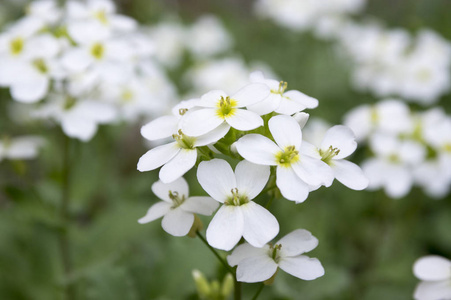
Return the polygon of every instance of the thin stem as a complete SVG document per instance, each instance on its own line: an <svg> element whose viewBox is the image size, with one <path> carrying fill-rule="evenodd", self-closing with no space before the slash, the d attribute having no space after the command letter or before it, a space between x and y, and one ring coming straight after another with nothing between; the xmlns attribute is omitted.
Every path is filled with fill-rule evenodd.
<svg viewBox="0 0 451 300"><path fill-rule="evenodd" d="M252 300L256 300L262 291L265 286L266 285L262 283L256 293L252 299Z"/></svg>
<svg viewBox="0 0 451 300"><path fill-rule="evenodd" d="M218 259L221 263L227 270L229 272L236 278L235 273L233 270L227 263L219 254L214 248L210 246L206 240L198 230L196 233L197 235L201 240L212 252Z"/></svg>
<svg viewBox="0 0 451 300"><path fill-rule="evenodd" d="M241 300L241 282L237 281L236 277L234 277L234 299L237 300Z"/></svg>
<svg viewBox="0 0 451 300"><path fill-rule="evenodd" d="M68 233L70 222L69 208L70 202L70 152L70 138L65 135L64 134L63 149L62 183L61 207L60 209L61 223L62 221L61 229L59 232L59 242L64 274L64 286L65 298L69 300L75 299L75 290L73 285L69 281L72 271L72 267L70 249Z"/></svg>

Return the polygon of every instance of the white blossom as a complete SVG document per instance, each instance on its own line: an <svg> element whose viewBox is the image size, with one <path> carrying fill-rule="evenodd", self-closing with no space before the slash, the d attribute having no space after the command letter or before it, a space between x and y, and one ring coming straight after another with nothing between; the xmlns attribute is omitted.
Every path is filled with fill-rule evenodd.
<svg viewBox="0 0 451 300"><path fill-rule="evenodd" d="M413 271L416 277L422 281L417 286L415 290L414 297L415 300L444 300L451 299L451 261L441 256L434 256L426 256L419 259L414 263Z"/></svg>

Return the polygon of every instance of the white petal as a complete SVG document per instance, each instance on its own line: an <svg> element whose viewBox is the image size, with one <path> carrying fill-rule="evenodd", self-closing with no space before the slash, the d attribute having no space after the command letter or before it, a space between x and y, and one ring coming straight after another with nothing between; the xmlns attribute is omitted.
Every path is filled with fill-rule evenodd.
<svg viewBox="0 0 451 300"><path fill-rule="evenodd" d="M281 252L286 256L296 256L310 251L316 248L318 244L318 239L313 236L309 231L302 229L298 229L286 235L275 244L282 244Z"/></svg>
<svg viewBox="0 0 451 300"><path fill-rule="evenodd" d="M98 123L108 123L114 120L116 116L116 111L112 105L108 103L104 103L97 101L90 100L86 100L78 103L72 110L72 113L92 120Z"/></svg>
<svg viewBox="0 0 451 300"><path fill-rule="evenodd" d="M335 178L339 181L344 185L354 190L362 190L368 187L369 180L364 174L361 168L357 165L351 162L344 160L333 160L331 167L334 173Z"/></svg>
<svg viewBox="0 0 451 300"><path fill-rule="evenodd" d="M263 126L263 119L258 115L254 112L242 109L236 109L233 115L226 117L226 122L232 127L241 131L247 131L252 130L261 126Z"/></svg>
<svg viewBox="0 0 451 300"><path fill-rule="evenodd" d="M13 139L5 150L5 156L11 159L30 159L36 157L38 154L38 149L44 144L44 140L42 138L35 136L22 136Z"/></svg>
<svg viewBox="0 0 451 300"><path fill-rule="evenodd" d="M207 240L210 245L215 248L227 251L231 250L239 241L243 234L244 227L244 223L243 216L241 210L234 206L223 205L218 211L210 223L207 229L206 234Z"/></svg>
<svg viewBox="0 0 451 300"><path fill-rule="evenodd" d="M149 223L150 222L159 218L163 216L169 212L171 207L171 204L161 201L151 206L144 217L141 218L137 221L141 224Z"/></svg>
<svg viewBox="0 0 451 300"><path fill-rule="evenodd" d="M66 115L61 121L61 125L64 132L67 136L77 138L83 141L87 141L91 139L95 134L97 130L97 124L93 121L86 118L81 118L77 116L71 115Z"/></svg>
<svg viewBox="0 0 451 300"><path fill-rule="evenodd" d="M267 138L261 135L257 134L248 134L241 138L236 142L236 147L239 154L247 160L256 164L271 165L277 165L276 160L276 154L281 150L274 142Z"/></svg>
<svg viewBox="0 0 451 300"><path fill-rule="evenodd" d="M152 121L145 125L141 129L141 135L145 138L151 141L166 138L177 132L177 127L179 119L174 116L163 116Z"/></svg>
<svg viewBox="0 0 451 300"><path fill-rule="evenodd" d="M247 109L256 113L259 115L265 115L272 112L278 108L281 100L281 96L280 94L270 93L271 94L262 101L252 105L248 106L247 105Z"/></svg>
<svg viewBox="0 0 451 300"><path fill-rule="evenodd" d="M192 111L188 111L184 116L181 121L181 128L184 134L195 137L198 136L203 135L213 130L223 123L225 121L217 115L216 110L217 109L209 108Z"/></svg>
<svg viewBox="0 0 451 300"><path fill-rule="evenodd" d="M348 127L342 125L334 126L327 131L325 136L321 145L321 149L326 150L331 146L340 150L339 154L334 157L334 159L341 159L346 157L353 153L357 147L357 144L355 140L355 136L352 130Z"/></svg>
<svg viewBox="0 0 451 300"><path fill-rule="evenodd" d="M442 280L451 279L451 261L445 258L438 256L426 256L419 259L415 262L413 270L416 277L421 280L428 281L435 281Z"/></svg>
<svg viewBox="0 0 451 300"><path fill-rule="evenodd" d="M256 282L261 282L266 280L272 277L276 271L278 266L267 254L266 256L262 256L252 257L242 260L238 265L237 272L237 279L238 281L251 283Z"/></svg>
<svg viewBox="0 0 451 300"><path fill-rule="evenodd" d="M251 105L259 102L264 100L270 94L270 90L268 86L264 84L260 83L253 83L244 87L234 94L234 95L230 97L238 102L237 107L243 107Z"/></svg>
<svg viewBox="0 0 451 300"><path fill-rule="evenodd" d="M304 280L313 280L324 275L325 271L319 260L315 258L310 258L306 256L301 255L296 257L287 257L283 259L279 262L279 267L286 272L294 276Z"/></svg>
<svg viewBox="0 0 451 300"><path fill-rule="evenodd" d="M321 156L317 147L304 140L303 142L302 140L302 144L299 151L301 153L299 154L304 154L317 159L321 159Z"/></svg>
<svg viewBox="0 0 451 300"><path fill-rule="evenodd" d="M180 151L180 147L178 146L177 142L173 142L168 144L156 147L150 150L141 157L138 162L137 169L142 172L152 170L157 168L168 162L170 160Z"/></svg>
<svg viewBox="0 0 451 300"><path fill-rule="evenodd" d="M217 159L213 159L213 160L201 162L198 168L197 175L198 180L203 189L214 199L220 202L224 202L231 194L232 189L236 188L236 182L235 175L231 167L225 160Z"/></svg>
<svg viewBox="0 0 451 300"><path fill-rule="evenodd" d="M287 99L286 97L282 97L279 106L275 111L277 113L285 115L292 115L305 109L306 107L303 105L299 103L292 100Z"/></svg>
<svg viewBox="0 0 451 300"><path fill-rule="evenodd" d="M301 129L299 125L293 117L283 115L279 115L271 118L268 123L268 126L275 141L278 145L280 147L283 149L288 146L294 146L298 151L301 146L302 140L302 134Z"/></svg>
<svg viewBox="0 0 451 300"><path fill-rule="evenodd" d="M451 299L451 286L448 279L444 281L430 282L421 282L416 288L414 295L414 300L446 300Z"/></svg>
<svg viewBox="0 0 451 300"><path fill-rule="evenodd" d="M165 183L171 182L181 177L195 165L197 157L197 149L180 149L180 151L168 162L161 168L159 175L160 180Z"/></svg>
<svg viewBox="0 0 451 300"><path fill-rule="evenodd" d="M317 107L318 105L318 100L312 97L306 95L296 90L291 90L284 93L283 96L305 107L306 108L312 109Z"/></svg>
<svg viewBox="0 0 451 300"><path fill-rule="evenodd" d="M194 221L194 216L192 213L186 212L179 208L171 210L163 217L162 224L163 229L168 233L174 236L184 236L188 233L192 226Z"/></svg>
<svg viewBox="0 0 451 300"><path fill-rule="evenodd" d="M224 91L220 90L213 90L203 95L200 100L196 103L197 106L215 108L217 108L218 103L222 96L222 98L226 98L228 96L227 95Z"/></svg>
<svg viewBox="0 0 451 300"><path fill-rule="evenodd" d="M189 188L188 184L185 179L182 177L170 183L164 183L160 180L154 183L151 188L153 193L159 198L172 204L174 202L170 199L169 195L169 192L176 192L180 195L178 196L183 196L188 197L189 193Z"/></svg>
<svg viewBox="0 0 451 300"><path fill-rule="evenodd" d="M271 240L278 234L279 230L279 225L277 219L267 210L261 206L251 201L246 204L239 206L242 212L244 220L244 229L243 236L248 243L255 247L261 247L267 243Z"/></svg>
<svg viewBox="0 0 451 300"><path fill-rule="evenodd" d="M332 169L325 163L319 159L313 158L309 156L303 155L298 162L292 164L292 168L299 178L308 184L314 186L323 184L326 186L330 186L332 183L334 178Z"/></svg>
<svg viewBox="0 0 451 300"><path fill-rule="evenodd" d="M70 50L63 56L61 61L63 66L70 71L75 72L81 72L87 69L89 65L93 62L93 58L91 57L86 49L79 48L75 48L75 49Z"/></svg>
<svg viewBox="0 0 451 300"><path fill-rule="evenodd" d="M238 189L240 193L246 194L250 199L254 199L264 188L269 179L270 173L270 167L262 165L257 165L247 161L242 161L237 164L235 171L236 180Z"/></svg>
<svg viewBox="0 0 451 300"><path fill-rule="evenodd" d="M292 201L296 201L298 203L305 201L307 199L309 192L309 186L297 176L293 169L291 168L277 167L277 174L276 183L282 194L285 198Z"/></svg>
<svg viewBox="0 0 451 300"><path fill-rule="evenodd" d="M186 199L184 203L180 206L180 208L187 212L196 213L209 216L210 215L218 208L219 204L218 202L213 199L209 197L191 197L187 199Z"/></svg>
<svg viewBox="0 0 451 300"><path fill-rule="evenodd" d="M11 94L13 98L17 101L25 103L31 103L36 102L44 98L47 93L49 85L49 79L44 76L36 76L33 81L17 82L11 86Z"/></svg>
<svg viewBox="0 0 451 300"><path fill-rule="evenodd" d="M404 166L400 166L396 165L397 166L390 166L390 168L385 170L388 171L384 174L385 182L385 190L388 195L393 198L400 198L405 196L411 189L414 181L413 176L409 169Z"/></svg>
<svg viewBox="0 0 451 300"><path fill-rule="evenodd" d="M232 254L227 257L227 260L230 266L235 266L239 264L242 260L255 256L267 256L270 249L268 245L264 245L262 248L254 247L248 243L244 243L244 244L239 245L233 250Z"/></svg>
<svg viewBox="0 0 451 300"><path fill-rule="evenodd" d="M196 139L193 146L198 147L216 143L219 139L223 138L227 133L229 131L230 127L227 123L223 123L213 130L206 134L196 137Z"/></svg>
<svg viewBox="0 0 451 300"><path fill-rule="evenodd" d="M109 29L96 22L88 21L79 21L75 22L69 22L67 29L70 36L73 40L80 44L90 44L94 42L105 40L108 36L110 34Z"/></svg>

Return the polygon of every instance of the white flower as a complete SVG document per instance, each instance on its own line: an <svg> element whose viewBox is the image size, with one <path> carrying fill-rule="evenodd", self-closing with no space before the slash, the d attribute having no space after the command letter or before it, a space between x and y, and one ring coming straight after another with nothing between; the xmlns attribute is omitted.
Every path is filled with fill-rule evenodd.
<svg viewBox="0 0 451 300"><path fill-rule="evenodd" d="M270 173L269 167L264 166L260 166L244 161L239 162L234 173L230 166L226 161L218 159L214 159L210 161L204 161L199 165L197 174L198 180L204 190L214 199L223 204L212 220L207 229L206 235L208 243L213 247L227 251L233 248L243 236L247 242L256 247L261 247L278 234L279 230L279 225L275 217L266 209L252 201L264 188L268 180Z"/></svg>
<svg viewBox="0 0 451 300"><path fill-rule="evenodd" d="M302 134L300 126L291 116L280 115L271 118L268 123L269 129L275 141L275 142L261 135L255 134L248 134L241 138L236 144L238 153L247 160L256 164L271 166L277 166L276 178L276 183L282 194L288 200L296 201L297 203L305 201L311 189L315 189L322 185L331 186L333 179L333 175L329 166L319 159L312 157L305 153L302 145Z"/></svg>
<svg viewBox="0 0 451 300"><path fill-rule="evenodd" d="M354 134L347 126L338 125L328 129L319 147L311 145L305 142L303 143L303 147L306 147L306 153L310 153L312 157L317 157L330 166L336 179L346 186L352 189L357 190L365 189L368 185L368 180L363 173L359 166L344 159L353 153L357 147Z"/></svg>
<svg viewBox="0 0 451 300"><path fill-rule="evenodd" d="M274 111L277 113L287 115L292 115L307 108L311 109L318 107L318 100L308 96L296 90L285 91L287 87L287 83L282 81L278 81L270 79L265 79L262 72L253 72L251 75L251 82L266 84L270 89L271 93L261 102L248 106L248 109L257 113L260 115L264 115Z"/></svg>
<svg viewBox="0 0 451 300"><path fill-rule="evenodd" d="M60 18L63 12L59 8L57 3L53 0L40 0L36 1L30 2L27 8L27 15L36 18L43 20L45 23L52 24L56 23Z"/></svg>
<svg viewBox="0 0 451 300"><path fill-rule="evenodd" d="M271 244L258 248L252 246L247 243L240 245L227 257L228 263L232 266L237 266L237 280L244 282L260 282L270 279L276 272L278 268L294 276L304 280L313 280L324 275L324 269L319 260L315 258L310 258L301 254L311 251L318 245L318 241L309 231L302 229L298 229L285 236L273 245Z"/></svg>
<svg viewBox="0 0 451 300"><path fill-rule="evenodd" d="M160 180L166 183L171 182L182 176L194 166L196 162L198 153L197 147L207 146L216 142L224 136L230 128L225 124L223 124L206 134L196 137L187 136L180 130L173 133L174 142L153 148L143 155L139 160L137 167L140 172L149 171L163 166L159 173ZM161 126L161 136L165 137L168 129L172 129L173 121L172 117L162 118L157 119L149 124L142 130L144 137L151 137L151 140L155 138L155 134L150 134L150 129Z"/></svg>
<svg viewBox="0 0 451 300"><path fill-rule="evenodd" d="M269 88L263 84L249 84L241 89L233 95L229 97L224 91L216 90L212 91L202 96L200 100L196 105L200 108L188 111L181 121L181 125L182 131L191 136L197 136L205 134L213 130L222 124L227 124L228 128L232 127L242 131L246 131L254 129L263 125L263 120L255 113L242 108L256 103L263 100L269 93Z"/></svg>
<svg viewBox="0 0 451 300"><path fill-rule="evenodd" d="M451 299L451 261L443 257L437 256L426 256L417 260L414 265L413 270L416 277L422 281L422 282L417 285L414 295L414 300L446 300Z"/></svg>
<svg viewBox="0 0 451 300"><path fill-rule="evenodd" d="M163 216L162 225L163 229L168 233L175 236L185 236L190 231L195 219L195 214L210 215L217 209L218 203L209 197L189 197L189 188L185 178L180 178L169 184L165 184L160 181L155 182L152 186L152 190L156 196L163 200L151 206L144 217L137 221L141 224L149 223Z"/></svg>
<svg viewBox="0 0 451 300"><path fill-rule="evenodd" d="M0 141L0 161L4 159L19 160L26 160L35 158L38 154L38 149L44 145L44 141L41 137L35 136L20 136L22 137L7 138Z"/></svg>

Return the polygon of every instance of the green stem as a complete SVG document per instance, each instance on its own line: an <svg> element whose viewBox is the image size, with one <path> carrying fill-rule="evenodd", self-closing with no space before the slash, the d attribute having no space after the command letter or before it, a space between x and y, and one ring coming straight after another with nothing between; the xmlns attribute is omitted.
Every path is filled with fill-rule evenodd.
<svg viewBox="0 0 451 300"><path fill-rule="evenodd" d="M70 279L72 272L72 267L70 249L68 233L70 221L69 209L70 201L70 152L70 138L64 135L63 150L62 184L61 206L60 211L61 220L62 224L59 233L59 244L64 274L64 291L66 300L71 300L75 299L75 290L73 284L71 284Z"/></svg>
<svg viewBox="0 0 451 300"><path fill-rule="evenodd" d="M265 286L266 285L262 283L256 293L252 299L252 300L256 300Z"/></svg>
<svg viewBox="0 0 451 300"><path fill-rule="evenodd" d="M234 277L235 279L235 273L231 267L228 264L219 254L214 248L210 246L206 240L198 230L196 233L197 235L201 240L212 252L226 269L227 269L227 271L231 273Z"/></svg>
<svg viewBox="0 0 451 300"><path fill-rule="evenodd" d="M241 282L237 281L236 277L234 277L234 299L237 300L241 300Z"/></svg>

